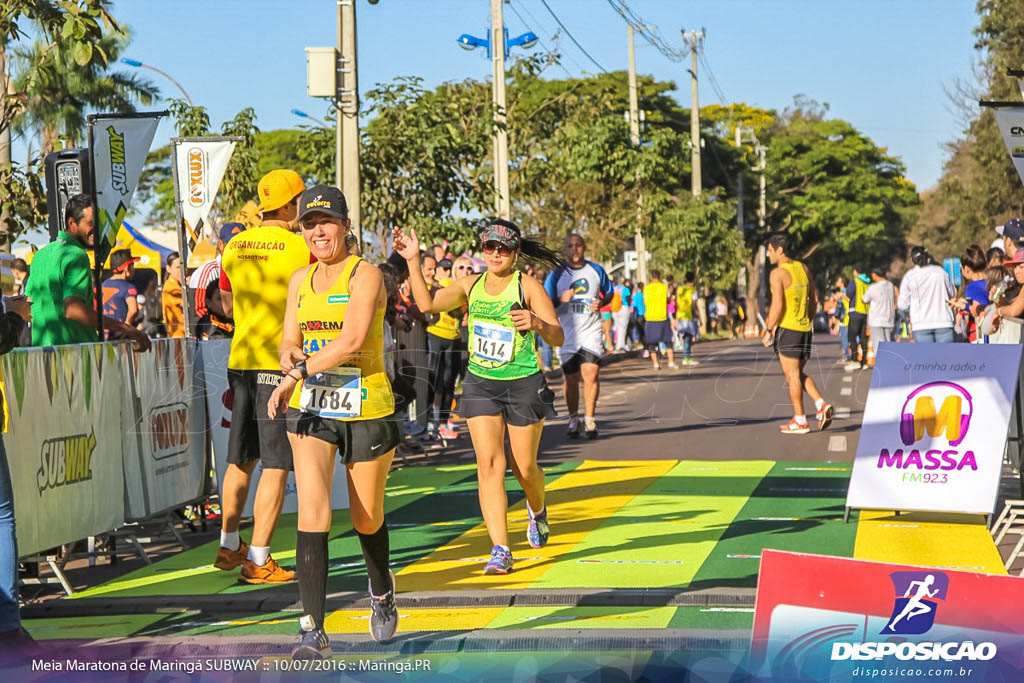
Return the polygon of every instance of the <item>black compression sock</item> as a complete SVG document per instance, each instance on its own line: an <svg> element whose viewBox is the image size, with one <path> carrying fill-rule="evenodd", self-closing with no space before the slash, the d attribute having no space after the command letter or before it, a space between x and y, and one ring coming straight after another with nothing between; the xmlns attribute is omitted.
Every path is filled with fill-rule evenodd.
<svg viewBox="0 0 1024 683"><path fill-rule="evenodd" d="M299 584L299 593L304 613L312 617L317 627L323 627L325 611L328 548L328 532L306 532L299 530L297 534L296 559L296 572Z"/></svg>
<svg viewBox="0 0 1024 683"><path fill-rule="evenodd" d="M389 558L389 535L386 520L375 533L367 535L362 533L358 534L367 568L370 584L371 593L378 597L384 596L392 587L388 566Z"/></svg>

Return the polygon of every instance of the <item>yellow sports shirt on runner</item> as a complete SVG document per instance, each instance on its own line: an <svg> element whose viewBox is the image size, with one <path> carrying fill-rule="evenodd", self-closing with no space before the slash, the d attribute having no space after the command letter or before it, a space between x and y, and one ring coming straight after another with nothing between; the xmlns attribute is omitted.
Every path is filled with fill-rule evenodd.
<svg viewBox="0 0 1024 683"><path fill-rule="evenodd" d="M459 338L459 332L460 320L448 314L448 312L440 312L437 322L427 328L427 332L443 339L452 340ZM453 281L445 277L437 283L443 288L450 286Z"/></svg>
<svg viewBox="0 0 1024 683"><path fill-rule="evenodd" d="M236 327L232 340L228 368L238 370L279 370L278 347L281 339L288 286L292 273L310 263L310 253L302 237L282 227L265 225L236 235L225 247L222 260L221 290L232 292L233 316Z"/></svg>
<svg viewBox="0 0 1024 683"><path fill-rule="evenodd" d="M301 381L291 396L289 407L326 418L344 420L363 420L385 417L394 413L394 397L385 370L383 356L383 330L385 306L375 308L373 319L360 349L355 356L341 365ZM310 358L341 333L350 295L348 285L353 272L362 259L352 255L343 270L327 291L317 293L312 289L312 277L319 264L311 265L298 292L297 321L303 336L303 350Z"/></svg>
<svg viewBox="0 0 1024 683"><path fill-rule="evenodd" d="M676 290L676 296L677 318L683 320L691 320L694 318L693 313L695 288L694 285L687 284L678 286Z"/></svg>
<svg viewBox="0 0 1024 683"><path fill-rule="evenodd" d="M645 308L646 308L645 317L646 321L652 322L667 321L667 297L668 289L666 283L659 281L652 281L643 289Z"/></svg>
<svg viewBox="0 0 1024 683"><path fill-rule="evenodd" d="M813 329L807 313L808 278L803 263L796 261L790 261L778 265L791 275L791 285L784 290L785 312L783 317L779 324L780 328L796 331L809 332Z"/></svg>

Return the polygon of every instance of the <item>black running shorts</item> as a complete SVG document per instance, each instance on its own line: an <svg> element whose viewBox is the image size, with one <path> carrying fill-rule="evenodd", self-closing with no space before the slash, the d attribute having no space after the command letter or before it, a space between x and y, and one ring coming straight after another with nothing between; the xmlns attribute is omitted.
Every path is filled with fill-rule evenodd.
<svg viewBox="0 0 1024 683"><path fill-rule="evenodd" d="M529 376L512 380L500 380L484 378L468 372L463 385L463 391L459 405L458 414L466 419L487 415L502 415L507 425L526 426L534 424L546 418L556 417L553 402L553 393L547 386L543 373L539 372Z"/></svg>
<svg viewBox="0 0 1024 683"><path fill-rule="evenodd" d="M288 432L299 436L312 437L337 446L340 458L343 464L358 462L372 461L394 449L399 444L401 439L396 422L391 416L364 420L341 420L325 418L289 407L286 414Z"/></svg>
<svg viewBox="0 0 1024 683"><path fill-rule="evenodd" d="M774 346L777 354L784 357L802 360L807 360L811 357L812 337L812 333L779 328L775 336Z"/></svg>
<svg viewBox="0 0 1024 683"><path fill-rule="evenodd" d="M585 348L580 348L569 358L561 364L561 368L564 375L572 375L579 372L581 364L587 363L600 365L601 356Z"/></svg>
<svg viewBox="0 0 1024 683"><path fill-rule="evenodd" d="M274 420L267 418L267 405L271 395L283 377L279 371L263 370L228 370L228 380L232 393L232 411L228 445L228 463L244 466L258 459L266 469L292 470L292 451L287 438L285 416L280 412Z"/></svg>

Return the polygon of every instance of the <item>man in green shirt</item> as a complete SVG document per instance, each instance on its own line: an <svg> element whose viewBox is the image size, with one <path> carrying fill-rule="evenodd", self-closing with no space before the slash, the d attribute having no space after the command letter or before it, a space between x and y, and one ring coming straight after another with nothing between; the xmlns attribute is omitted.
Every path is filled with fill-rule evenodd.
<svg viewBox="0 0 1024 683"><path fill-rule="evenodd" d="M83 193L71 198L67 204L65 229L59 232L56 240L39 251L33 259L32 270L26 293L32 304L32 346L43 346L98 342L96 309L87 248L92 248L95 238L92 199ZM104 328L120 332L123 338L131 339L137 352L150 349L149 338L140 331L120 321L104 316Z"/></svg>

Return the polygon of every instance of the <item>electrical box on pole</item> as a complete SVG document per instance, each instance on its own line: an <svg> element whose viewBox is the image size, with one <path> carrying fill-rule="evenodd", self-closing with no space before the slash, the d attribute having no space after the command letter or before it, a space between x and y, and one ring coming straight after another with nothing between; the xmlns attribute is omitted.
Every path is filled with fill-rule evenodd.
<svg viewBox="0 0 1024 683"><path fill-rule="evenodd" d="M306 47L307 65L307 94L311 97L321 97L335 99L338 87L337 80L337 50L333 47Z"/></svg>

